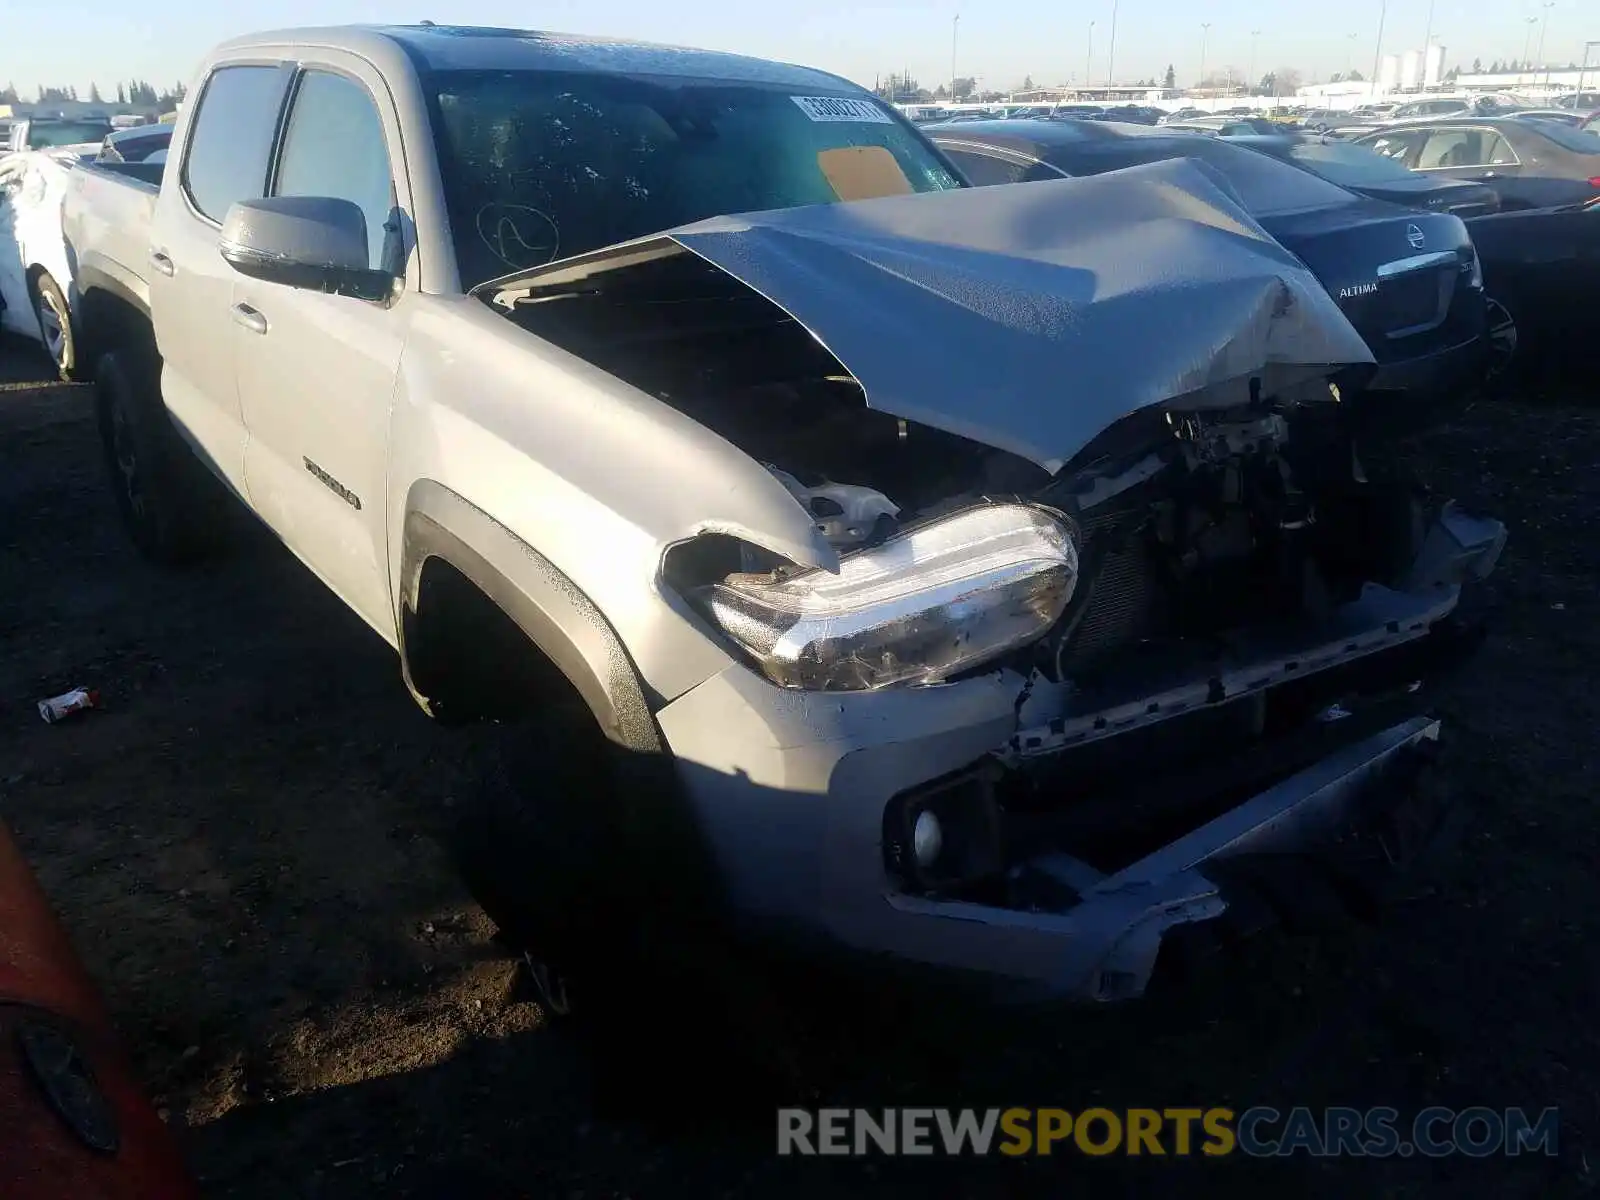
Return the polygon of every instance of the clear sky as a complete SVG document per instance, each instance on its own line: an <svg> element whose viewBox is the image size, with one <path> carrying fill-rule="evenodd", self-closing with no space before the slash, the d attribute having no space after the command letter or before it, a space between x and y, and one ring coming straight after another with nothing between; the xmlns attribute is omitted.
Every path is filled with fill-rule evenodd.
<svg viewBox="0 0 1600 1200"><path fill-rule="evenodd" d="M876 75L906 69L930 90L951 75L952 19L959 13L956 71L1003 91L1030 74L1036 83L1080 81L1085 77L1090 20L1094 22L1092 79L1105 79L1113 0L710 0L545 0L540 4L495 0L456 0L430 9L428 0L279 0L265 5L209 0L0 0L0 85L13 81L29 100L39 84L74 85L85 99L91 80L111 97L116 79L143 78L160 87L191 77L199 57L220 39L270 26L432 20L444 23L518 26L629 37L742 52L830 69L871 86ZM1204 59L1209 72L1232 66L1240 73L1296 66L1309 81L1354 66L1370 74L1382 0L1291 2L1280 0L1119 0L1114 69L1119 82L1160 75L1173 63L1181 85L1193 82L1201 66L1202 22L1211 23ZM1525 21L1546 16L1544 0L1433 0L1433 32L1453 64L1521 57L1530 27L1535 55L1541 28ZM1546 59L1581 61L1585 39L1600 39L1600 0L1549 0ZM1388 0L1383 44L1386 54L1423 45L1430 0Z"/></svg>

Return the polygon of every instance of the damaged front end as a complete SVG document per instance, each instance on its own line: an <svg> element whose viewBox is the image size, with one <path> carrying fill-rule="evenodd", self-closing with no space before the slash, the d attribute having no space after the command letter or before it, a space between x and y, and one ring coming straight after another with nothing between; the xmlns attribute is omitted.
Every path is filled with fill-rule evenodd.
<svg viewBox="0 0 1600 1200"><path fill-rule="evenodd" d="M835 937L863 948L1001 977L1015 993L1108 1000L1142 993L1164 941L1252 908L1231 873L1254 856L1324 852L1389 828L1406 802L1402 780L1440 728L1420 707L1419 683L1471 645L1456 610L1463 586L1493 569L1506 535L1499 523L1427 496L1387 445L1363 445L1338 396L1372 367L1368 351L1323 290L1194 164L1164 163L1094 179L907 197L717 221L486 286L509 318L698 420L771 469L839 557L837 566L794 564L752 540L707 532L667 548L661 578L778 696L936 692L997 678L1010 689L1009 731L956 767L847 800L872 809L868 847L858 819L829 818L820 855L874 855L871 894L851 884L815 899ZM925 737L910 705L871 725L877 755ZM849 755L851 732L833 727L816 735ZM897 780L916 770L903 764L867 776ZM839 765L815 789L839 796ZM871 904L887 905L894 919L858 917Z"/></svg>

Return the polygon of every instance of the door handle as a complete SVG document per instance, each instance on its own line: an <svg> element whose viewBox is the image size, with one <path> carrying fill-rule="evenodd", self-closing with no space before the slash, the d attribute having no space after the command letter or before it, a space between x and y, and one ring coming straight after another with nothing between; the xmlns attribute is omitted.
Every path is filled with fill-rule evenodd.
<svg viewBox="0 0 1600 1200"><path fill-rule="evenodd" d="M231 314L234 322L255 333L265 335L268 331L268 322L264 315L246 303L241 302L232 306Z"/></svg>
<svg viewBox="0 0 1600 1200"><path fill-rule="evenodd" d="M175 274L175 265L171 257L163 251L152 249L149 254L149 261L151 266L162 275L170 277Z"/></svg>

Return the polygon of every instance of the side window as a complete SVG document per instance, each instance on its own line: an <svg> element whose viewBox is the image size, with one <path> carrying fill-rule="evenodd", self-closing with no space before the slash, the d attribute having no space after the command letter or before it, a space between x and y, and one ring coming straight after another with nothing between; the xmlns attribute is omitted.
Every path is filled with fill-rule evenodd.
<svg viewBox="0 0 1600 1200"><path fill-rule="evenodd" d="M1364 143L1372 149L1382 155L1409 165L1412 159L1413 153L1420 139L1417 133L1385 134Z"/></svg>
<svg viewBox="0 0 1600 1200"><path fill-rule="evenodd" d="M1026 165L1009 161L986 154L949 147L941 147L945 153L971 183L977 186L987 186L1022 182L1030 169Z"/></svg>
<svg viewBox="0 0 1600 1200"><path fill-rule="evenodd" d="M1070 173L1062 170L1042 161L1036 161L1027 167L1021 182L1033 182L1062 179L1070 176Z"/></svg>
<svg viewBox="0 0 1600 1200"><path fill-rule="evenodd" d="M233 203L264 196L272 142L278 122L287 73L276 66L219 67L204 87L188 140L183 180L188 196L200 214L220 223Z"/></svg>
<svg viewBox="0 0 1600 1200"><path fill-rule="evenodd" d="M373 100L362 85L341 75L320 71L306 72L296 92L278 166L273 195L333 197L356 203L365 217L368 246L368 268L385 266L384 244L393 201L392 180L382 121Z"/></svg>
<svg viewBox="0 0 1600 1200"><path fill-rule="evenodd" d="M1510 164L1518 161L1509 146L1497 132L1485 129L1456 129L1430 134L1418 164L1420 168L1452 168Z"/></svg>
<svg viewBox="0 0 1600 1200"><path fill-rule="evenodd" d="M1486 160L1489 165L1511 165L1519 162L1518 158L1507 142L1500 134L1488 131L1485 135L1485 150Z"/></svg>

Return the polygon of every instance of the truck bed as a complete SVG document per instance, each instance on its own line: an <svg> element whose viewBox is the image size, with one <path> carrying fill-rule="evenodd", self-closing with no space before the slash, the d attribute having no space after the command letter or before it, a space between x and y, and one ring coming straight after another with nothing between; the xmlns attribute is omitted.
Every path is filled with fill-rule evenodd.
<svg viewBox="0 0 1600 1200"><path fill-rule="evenodd" d="M73 169L63 205L63 234L77 262L75 283L80 294L95 286L108 285L148 310L147 264L153 215L165 164L129 163L90 163Z"/></svg>

